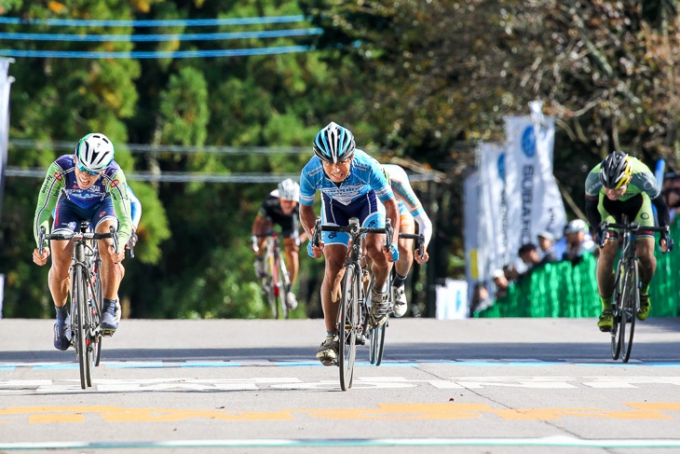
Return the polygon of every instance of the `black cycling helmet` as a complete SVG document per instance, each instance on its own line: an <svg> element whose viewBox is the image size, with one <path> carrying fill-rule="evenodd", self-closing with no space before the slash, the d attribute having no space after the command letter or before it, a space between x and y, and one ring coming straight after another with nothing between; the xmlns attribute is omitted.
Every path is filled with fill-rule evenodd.
<svg viewBox="0 0 680 454"><path fill-rule="evenodd" d="M630 159L627 154L621 151L614 151L603 160L600 168L599 177L602 184L606 189L618 189L627 184L631 181L632 173L632 165Z"/></svg>

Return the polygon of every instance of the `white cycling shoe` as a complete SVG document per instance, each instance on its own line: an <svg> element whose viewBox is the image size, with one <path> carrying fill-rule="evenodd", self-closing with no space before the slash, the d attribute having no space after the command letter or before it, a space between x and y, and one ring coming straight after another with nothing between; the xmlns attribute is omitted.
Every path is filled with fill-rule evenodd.
<svg viewBox="0 0 680 454"><path fill-rule="evenodd" d="M394 288L395 302L394 300L393 312L396 317L400 317L404 316L408 309L408 305L405 293L404 286Z"/></svg>

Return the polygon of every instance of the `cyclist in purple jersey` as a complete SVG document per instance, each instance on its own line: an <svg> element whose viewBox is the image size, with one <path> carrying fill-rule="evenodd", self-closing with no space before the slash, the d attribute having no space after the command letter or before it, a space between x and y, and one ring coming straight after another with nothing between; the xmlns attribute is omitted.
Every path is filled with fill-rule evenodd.
<svg viewBox="0 0 680 454"><path fill-rule="evenodd" d="M272 229L275 223L280 226L284 244L287 267L289 273L290 285L286 290L286 304L292 310L296 308L298 303L292 288L296 281L299 268L299 250L300 240L298 224L299 210L299 184L292 179L288 178L279 183L277 189L271 192L263 202L252 226L252 248L256 254L255 269L259 278L266 277L263 252L263 245L266 238L257 235L261 235Z"/></svg>
<svg viewBox="0 0 680 454"><path fill-rule="evenodd" d="M114 160L114 145L104 134L94 133L85 136L78 142L74 154L62 156L52 163L48 170L38 198L33 227L37 247L33 252L33 262L43 267L51 254L52 262L48 279L50 289L57 313L57 320L54 327L54 346L60 350L67 350L71 342L67 331L69 324L66 303L70 284L69 274L73 245L71 241L51 241L50 248L45 248L41 255L37 238L41 228L50 233L49 222L52 211L56 207L52 233L69 233L78 230L81 220L87 220L93 225L96 232L108 232L110 227L118 228L119 244L126 245L130 237L133 225L125 175ZM99 249L102 261L101 276L104 297L100 328L113 333L118 327L115 314L117 294L123 272L121 264L124 258L124 247L116 253L111 239L99 240Z"/></svg>
<svg viewBox="0 0 680 454"><path fill-rule="evenodd" d="M385 213L391 220L395 232L388 242L390 247L386 248L384 235L366 234L366 253L372 259L375 282L372 298L370 322L373 326L380 326L384 324L391 309L386 292L386 281L392 265L399 258L397 246L399 223L397 201L378 163L361 150L355 149L355 141L350 131L335 123L331 123L318 133L314 141L314 156L302 170L300 187L301 222L308 236L312 238L316 217L313 207L316 191L322 192L322 223L347 227L350 218L358 218L361 226L378 228L384 226ZM346 257L349 235L341 232L323 232L319 247L308 244L308 254L315 259L325 255L325 271L321 292L321 298L326 328L326 337L317 351L316 357L325 365L333 365L338 354L339 340L336 324L340 298L341 271Z"/></svg>

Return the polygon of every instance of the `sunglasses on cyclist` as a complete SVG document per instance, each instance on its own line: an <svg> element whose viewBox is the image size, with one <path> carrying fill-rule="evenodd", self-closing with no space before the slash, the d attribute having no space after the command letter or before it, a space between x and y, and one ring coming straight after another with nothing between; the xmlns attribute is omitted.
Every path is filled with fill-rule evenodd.
<svg viewBox="0 0 680 454"><path fill-rule="evenodd" d="M96 176L100 174L100 172L94 171L92 171L83 166L80 162L76 162L77 168L78 166L79 171L86 173L92 176Z"/></svg>

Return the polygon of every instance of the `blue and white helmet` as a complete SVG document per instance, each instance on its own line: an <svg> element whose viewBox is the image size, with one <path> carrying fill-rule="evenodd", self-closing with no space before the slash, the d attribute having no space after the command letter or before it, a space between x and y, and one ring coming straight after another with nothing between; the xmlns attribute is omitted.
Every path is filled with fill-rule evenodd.
<svg viewBox="0 0 680 454"><path fill-rule="evenodd" d="M83 137L78 143L76 147L75 152L79 162L87 169L94 172L99 172L107 168L114 158L114 147L111 141L104 135L100 133L92 133Z"/></svg>
<svg viewBox="0 0 680 454"><path fill-rule="evenodd" d="M331 122L317 134L314 140L314 152L317 157L324 162L329 163L336 163L347 160L352 157L356 146L354 138L351 132L347 129L333 122Z"/></svg>

